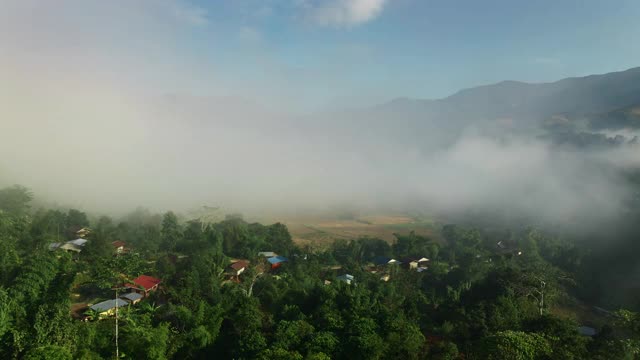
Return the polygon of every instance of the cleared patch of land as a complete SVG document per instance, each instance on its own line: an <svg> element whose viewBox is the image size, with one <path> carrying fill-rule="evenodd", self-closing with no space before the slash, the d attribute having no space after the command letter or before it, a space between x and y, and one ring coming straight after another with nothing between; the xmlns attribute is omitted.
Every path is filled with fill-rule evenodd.
<svg viewBox="0 0 640 360"><path fill-rule="evenodd" d="M393 242L395 233L405 234L414 231L418 234L438 238L437 223L432 219L401 214L397 215L375 214L344 219L328 216L300 217L284 217L275 219L271 222L279 221L287 226L295 242L300 245L308 245L316 248L327 246L337 239L356 239L362 237L379 238L389 242Z"/></svg>

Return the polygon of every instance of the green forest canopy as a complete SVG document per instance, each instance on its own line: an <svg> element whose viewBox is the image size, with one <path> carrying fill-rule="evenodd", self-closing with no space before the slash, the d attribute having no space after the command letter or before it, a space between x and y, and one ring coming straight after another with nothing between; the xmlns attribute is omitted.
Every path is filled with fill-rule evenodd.
<svg viewBox="0 0 640 360"><path fill-rule="evenodd" d="M86 311L86 305L114 298L114 289L144 273L162 279L161 287L137 304L121 308L118 318L118 349L120 357L135 359L205 358L266 359L630 359L640 355L640 320L637 288L630 296L608 296L594 283L610 281L616 272L593 273L617 257L616 269L624 269L631 258L617 256L638 247L628 240L639 234L631 224L624 239L606 253L594 253L587 247L540 229L508 227L500 231L451 224L442 227L443 244L412 232L397 235L393 244L374 238L335 241L329 249L317 251L295 245L285 225L248 223L236 215L217 223L203 224L196 220L181 220L175 213L156 214L139 209L118 221L106 216L91 218L77 209L31 209L32 193L21 185L0 189L0 353L3 359L110 359L115 357L115 319ZM92 228L80 253L51 250L49 245L75 239L78 228ZM276 270L257 253L270 250L288 259ZM250 265L239 275L229 274L230 259L245 259ZM372 265L373 258L396 258L405 264ZM628 308L612 313L592 309L595 304ZM112 243L117 240L125 242L127 250L116 257ZM577 327L587 325L598 332L593 336L581 336ZM429 258L419 269L409 266L410 259ZM354 276L351 285L336 279L345 273Z"/></svg>

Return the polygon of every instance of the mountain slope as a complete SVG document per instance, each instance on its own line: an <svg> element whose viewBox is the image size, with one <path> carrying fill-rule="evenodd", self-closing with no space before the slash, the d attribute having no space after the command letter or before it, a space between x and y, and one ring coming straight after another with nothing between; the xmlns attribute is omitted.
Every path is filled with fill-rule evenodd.
<svg viewBox="0 0 640 360"><path fill-rule="evenodd" d="M546 119L557 114L569 114L573 117L588 115L592 117L640 104L640 67L619 72L575 78L569 78L550 83L531 84L513 81L508 81L462 90L446 98L434 101L428 100L423 102L426 114L438 117L450 116L452 120L466 124L484 120L489 121L504 118L512 119L516 125L528 127L532 125L538 126ZM606 121L598 123L600 128L608 128ZM413 100L411 105L414 109L421 100ZM386 106L398 108L397 102L392 102Z"/></svg>

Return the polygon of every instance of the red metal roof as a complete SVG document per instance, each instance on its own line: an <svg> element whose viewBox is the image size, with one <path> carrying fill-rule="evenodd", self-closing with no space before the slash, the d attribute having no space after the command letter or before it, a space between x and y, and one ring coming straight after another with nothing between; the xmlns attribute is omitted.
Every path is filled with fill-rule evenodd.
<svg viewBox="0 0 640 360"><path fill-rule="evenodd" d="M112 241L112 245L117 248L119 247L123 247L126 246L125 242L118 240L113 242Z"/></svg>
<svg viewBox="0 0 640 360"><path fill-rule="evenodd" d="M145 289L146 290L148 290L162 282L161 281L161 280L150 276L144 275L142 275L133 280L133 284L127 284L124 286L131 287L137 287L135 288L141 287Z"/></svg>
<svg viewBox="0 0 640 360"><path fill-rule="evenodd" d="M248 267L250 265L245 261L238 261L230 265L231 268L235 270L240 270L240 269Z"/></svg>

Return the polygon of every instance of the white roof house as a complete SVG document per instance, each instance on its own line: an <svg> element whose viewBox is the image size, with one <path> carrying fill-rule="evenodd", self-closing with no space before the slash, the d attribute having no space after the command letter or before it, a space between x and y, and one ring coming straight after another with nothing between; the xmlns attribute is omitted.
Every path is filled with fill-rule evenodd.
<svg viewBox="0 0 640 360"><path fill-rule="evenodd" d="M274 252L270 251L263 251L265 252L260 252L259 251L258 256L267 257L267 258L276 256L278 255Z"/></svg>
<svg viewBox="0 0 640 360"><path fill-rule="evenodd" d="M88 240L80 238L66 242L72 244L79 246L84 246L88 241Z"/></svg>
<svg viewBox="0 0 640 360"><path fill-rule="evenodd" d="M81 246L76 245L72 243L67 242L58 247L60 248L59 249L76 252L78 253L82 251L83 247Z"/></svg>
<svg viewBox="0 0 640 360"><path fill-rule="evenodd" d="M122 299L111 299L92 305L90 308L95 311L102 315L109 315L115 313L114 308L119 307L117 308L126 307L129 303Z"/></svg>
<svg viewBox="0 0 640 360"><path fill-rule="evenodd" d="M355 279L353 275L348 274L344 274L337 277L337 280L342 281L348 284L352 284L350 283Z"/></svg>
<svg viewBox="0 0 640 360"><path fill-rule="evenodd" d="M81 252L83 248L89 240L81 239L75 239L77 240L68 241L64 243L54 243L49 245L49 250L61 249L63 250L77 252L77 253Z"/></svg>

